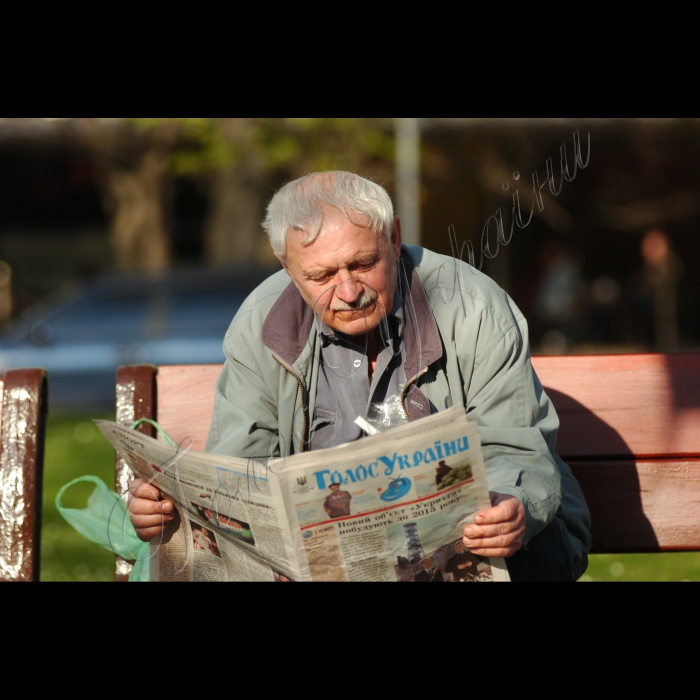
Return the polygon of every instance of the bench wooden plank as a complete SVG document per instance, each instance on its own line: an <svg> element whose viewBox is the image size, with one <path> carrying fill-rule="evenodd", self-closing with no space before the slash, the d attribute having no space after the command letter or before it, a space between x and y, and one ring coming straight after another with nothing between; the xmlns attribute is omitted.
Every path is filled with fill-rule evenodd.
<svg viewBox="0 0 700 700"><path fill-rule="evenodd" d="M556 407L561 422L557 450L564 460L583 459L594 456L607 457L663 457L700 456L700 353L680 353L668 355L658 354L532 357L533 365L547 393Z"/></svg>
<svg viewBox="0 0 700 700"><path fill-rule="evenodd" d="M700 396L700 353L683 353L676 355L629 355L534 357L533 364L560 416L561 424L557 451L565 459L584 459L592 457L700 456L700 406L694 407L692 402ZM178 442L186 436L193 437L195 450L204 449L214 403L214 387L221 365L179 365L160 367L156 381L159 400L159 423ZM678 418L675 424L668 417L670 412Z"/></svg>
<svg viewBox="0 0 700 700"><path fill-rule="evenodd" d="M667 551L694 550L700 549L700 460L616 460L605 462L572 462L571 467L583 490L591 512L592 528L592 553L633 552L637 553Z"/></svg>
<svg viewBox="0 0 700 700"><path fill-rule="evenodd" d="M38 581L40 577L40 545L44 448L48 400L48 378L45 370L36 368L7 370L2 381L0 419L0 581Z"/></svg>
<svg viewBox="0 0 700 700"><path fill-rule="evenodd" d="M179 365L160 367L157 375L158 409L158 423L178 445L187 435L193 439L192 449L200 451L204 450L214 408L216 380L221 370L221 365Z"/></svg>

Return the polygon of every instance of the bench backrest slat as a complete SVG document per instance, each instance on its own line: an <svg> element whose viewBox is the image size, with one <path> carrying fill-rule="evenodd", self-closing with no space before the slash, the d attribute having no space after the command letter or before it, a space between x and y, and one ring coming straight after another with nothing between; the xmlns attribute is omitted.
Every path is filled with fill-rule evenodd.
<svg viewBox="0 0 700 700"><path fill-rule="evenodd" d="M206 443L214 406L216 380L221 370L221 365L180 365L160 367L156 378L158 395L158 423L178 444L189 435L193 441L192 449L203 451Z"/></svg>
<svg viewBox="0 0 700 700"><path fill-rule="evenodd" d="M592 525L592 553L631 552L636 553L700 549L700 460L624 460L589 462L570 462L572 469L581 486L591 513Z"/></svg>
<svg viewBox="0 0 700 700"><path fill-rule="evenodd" d="M566 461L591 457L655 457L700 456L700 353L679 353L667 355L659 354L533 357L532 361L541 382L556 407L561 423L556 452Z"/></svg>
<svg viewBox="0 0 700 700"><path fill-rule="evenodd" d="M674 355L615 355L548 357L533 357L533 366L559 414L561 423L557 451L566 461L593 457L651 457L700 456L700 353L681 353ZM178 442L188 435L194 440L193 449L203 450L209 429L214 403L214 385L221 369L220 365L161 366L156 377L159 407L159 424Z"/></svg>

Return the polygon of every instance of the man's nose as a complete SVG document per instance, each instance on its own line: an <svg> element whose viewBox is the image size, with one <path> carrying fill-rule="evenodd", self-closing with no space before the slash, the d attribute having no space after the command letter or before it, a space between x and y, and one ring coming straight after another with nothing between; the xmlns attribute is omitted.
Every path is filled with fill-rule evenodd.
<svg viewBox="0 0 700 700"><path fill-rule="evenodd" d="M344 302L352 304L362 295L364 288L359 280L350 278L339 283L335 290L335 296Z"/></svg>

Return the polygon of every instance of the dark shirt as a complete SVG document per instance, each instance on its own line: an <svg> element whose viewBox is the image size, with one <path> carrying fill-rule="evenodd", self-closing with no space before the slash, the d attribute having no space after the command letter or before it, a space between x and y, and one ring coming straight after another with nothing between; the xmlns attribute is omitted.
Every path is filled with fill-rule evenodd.
<svg viewBox="0 0 700 700"><path fill-rule="evenodd" d="M403 336L404 317L400 294L397 289L394 306L387 318L387 323L380 326L381 347L378 354L374 375L369 377L364 336L354 337L341 334L322 324L320 333L322 345L320 366L310 445L312 450L323 449L359 439L366 434L355 422L356 417L366 418L371 403L383 403L393 396L400 396L406 380L404 368L405 352L402 340ZM386 339L387 326L391 337Z"/></svg>

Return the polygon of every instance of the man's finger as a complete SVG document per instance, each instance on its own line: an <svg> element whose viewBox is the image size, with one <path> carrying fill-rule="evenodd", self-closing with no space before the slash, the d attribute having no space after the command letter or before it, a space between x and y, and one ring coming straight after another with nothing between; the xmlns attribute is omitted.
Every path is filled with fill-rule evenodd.
<svg viewBox="0 0 700 700"><path fill-rule="evenodd" d="M157 537L162 533L163 529L160 525L159 527L141 528L135 528L137 537L142 541L147 542L152 540Z"/></svg>
<svg viewBox="0 0 700 700"><path fill-rule="evenodd" d="M508 521L504 522L500 522L490 525L469 525L464 528L463 532L464 536L470 539L484 539L507 535L520 529L517 521Z"/></svg>
<svg viewBox="0 0 700 700"><path fill-rule="evenodd" d="M512 533L508 535L489 538L477 539L473 540L468 538L463 538L463 542L466 548L471 552L480 556L488 556L505 557L510 556L523 547L523 537L519 534Z"/></svg>
<svg viewBox="0 0 700 700"><path fill-rule="evenodd" d="M510 495L490 492L493 507L475 516L475 523L465 526L463 530L463 542L469 551L480 556L499 557L506 557L510 556L523 547L526 522L525 510L520 500Z"/></svg>
<svg viewBox="0 0 700 700"><path fill-rule="evenodd" d="M478 556L485 557L498 557L507 558L519 551L520 547L514 546L504 548L473 548L468 551Z"/></svg>
<svg viewBox="0 0 700 700"><path fill-rule="evenodd" d="M518 530L492 536L484 537L469 537L465 536L463 539L464 544L470 549L474 547L506 547L521 541L523 538L522 533Z"/></svg>
<svg viewBox="0 0 700 700"><path fill-rule="evenodd" d="M160 491L152 484L147 483L140 479L138 479L131 483L129 490L134 497L158 501L160 497Z"/></svg>
<svg viewBox="0 0 700 700"><path fill-rule="evenodd" d="M171 515L149 514L131 514L131 520L135 529L161 526L173 520L175 516Z"/></svg>
<svg viewBox="0 0 700 700"><path fill-rule="evenodd" d="M152 515L172 517L174 510L174 506L173 502L169 500L159 501L154 501L138 498L132 500L129 505L129 512L131 516L135 516L144 515L148 516Z"/></svg>
<svg viewBox="0 0 700 700"><path fill-rule="evenodd" d="M475 516L475 522L480 525L496 523L510 520L517 516L519 509L523 507L523 516L524 514L524 509L521 502L513 496L507 496L503 494L494 494L498 497L494 500L494 504L491 508L479 513Z"/></svg>

